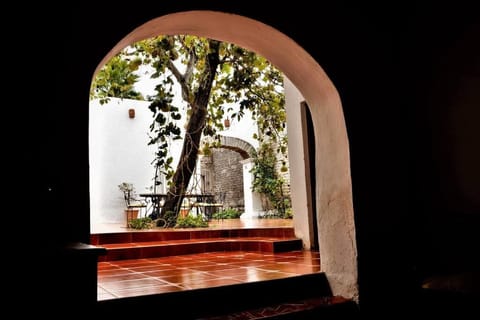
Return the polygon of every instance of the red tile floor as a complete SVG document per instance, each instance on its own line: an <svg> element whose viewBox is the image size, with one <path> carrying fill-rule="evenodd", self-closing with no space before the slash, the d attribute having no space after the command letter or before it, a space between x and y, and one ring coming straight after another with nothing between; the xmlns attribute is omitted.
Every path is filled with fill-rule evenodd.
<svg viewBox="0 0 480 320"><path fill-rule="evenodd" d="M267 253L236 251L223 251L164 257L130 260L118 260L98 263L98 300L105 300L202 288L282 278L304 274L320 272L319 252L302 250L278 253ZM291 219L228 219L210 221L208 229L212 230L225 229L276 228L285 228L294 227ZM92 225L92 233L131 232L136 230L127 229L124 224ZM138 232L147 232L159 230L138 230Z"/></svg>
<svg viewBox="0 0 480 320"><path fill-rule="evenodd" d="M211 252L196 254L133 260L124 260L104 262L98 262L98 300L103 300L162 293L250 282L290 277L303 274L315 273L320 271L320 261L318 251L298 251L275 253L263 253L238 251L228 252Z"/></svg>

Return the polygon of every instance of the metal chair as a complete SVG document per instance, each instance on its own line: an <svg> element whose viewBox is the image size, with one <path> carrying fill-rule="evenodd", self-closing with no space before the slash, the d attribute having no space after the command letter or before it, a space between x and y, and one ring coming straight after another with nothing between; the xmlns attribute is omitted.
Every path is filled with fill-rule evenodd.
<svg viewBox="0 0 480 320"><path fill-rule="evenodd" d="M124 191L124 198L127 210L135 210L135 209L139 210L139 214L140 218L142 216L146 216L147 210L147 204L145 201L135 198L131 192L130 191L126 191L125 193ZM145 211L143 215L142 215L142 211Z"/></svg>

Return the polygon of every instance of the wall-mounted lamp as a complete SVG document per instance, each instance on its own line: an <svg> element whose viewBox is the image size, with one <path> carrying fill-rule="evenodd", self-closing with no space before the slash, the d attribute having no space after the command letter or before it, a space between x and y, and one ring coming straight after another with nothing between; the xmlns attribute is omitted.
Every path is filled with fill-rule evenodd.
<svg viewBox="0 0 480 320"><path fill-rule="evenodd" d="M135 109L132 108L128 110L129 118L133 119L134 117L135 119Z"/></svg>
<svg viewBox="0 0 480 320"><path fill-rule="evenodd" d="M230 126L230 121L227 117L225 120L224 118L224 126L225 128L229 128Z"/></svg>

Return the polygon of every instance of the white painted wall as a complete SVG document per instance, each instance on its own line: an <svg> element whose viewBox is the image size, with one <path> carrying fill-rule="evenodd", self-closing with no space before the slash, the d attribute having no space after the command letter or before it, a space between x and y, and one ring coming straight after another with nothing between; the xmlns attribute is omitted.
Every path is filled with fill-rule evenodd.
<svg viewBox="0 0 480 320"><path fill-rule="evenodd" d="M300 103L305 100L302 95L289 79L284 77L285 96L287 117L288 150L289 162L292 209L293 211L293 222L296 236L302 239L305 248L310 248L312 241L309 229L307 205L307 193L305 181L305 153L303 148L302 126L300 108Z"/></svg>
<svg viewBox="0 0 480 320"><path fill-rule="evenodd" d="M256 192L250 192L244 191L244 212L240 218L245 219L258 218L259 215L264 212L262 206L261 196ZM253 182L253 175L251 172L254 163L252 158L241 161L243 168L243 186L244 190L250 190Z"/></svg>
<svg viewBox="0 0 480 320"><path fill-rule="evenodd" d="M152 119L151 113L147 108L149 103L144 101L112 99L108 104L100 105L98 101L91 101L90 106L89 132L90 188L90 207L92 224L97 223L116 223L125 221L124 211L125 205L123 198L123 194L117 186L122 182L132 182L138 193L147 192L147 188L153 184L154 168L151 163L154 157L154 146L148 146L148 129ZM127 112L131 108L135 108L135 118L130 119Z"/></svg>
<svg viewBox="0 0 480 320"><path fill-rule="evenodd" d="M258 129L255 121L251 121L251 112L248 110L244 110L245 116L239 121L236 119L230 119L230 127L224 131L220 132L221 135L238 138L243 140L249 143L257 150L259 146L258 140L254 139L253 135L258 133ZM239 109L236 105L229 105L236 111Z"/></svg>

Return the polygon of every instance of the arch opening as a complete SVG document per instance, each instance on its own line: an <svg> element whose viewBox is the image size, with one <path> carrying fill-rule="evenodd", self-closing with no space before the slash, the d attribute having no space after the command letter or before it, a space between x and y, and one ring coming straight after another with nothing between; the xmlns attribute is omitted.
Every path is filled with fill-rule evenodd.
<svg viewBox="0 0 480 320"><path fill-rule="evenodd" d="M341 295L348 298L358 299L357 267L357 252L353 208L348 141L340 98L333 84L318 63L302 48L286 35L263 23L242 16L212 11L190 11L166 15L149 21L135 29L114 46L98 65L93 77L106 62L125 47L140 40L162 34L188 34L230 42L262 55L284 73L308 103L312 116L315 138L315 162L317 163L315 177L316 218L318 223L318 233L321 261L321 270L326 274L334 294ZM287 112L287 122L300 113L300 107ZM296 183L302 183L301 175L297 175L297 180L291 182L294 189Z"/></svg>

